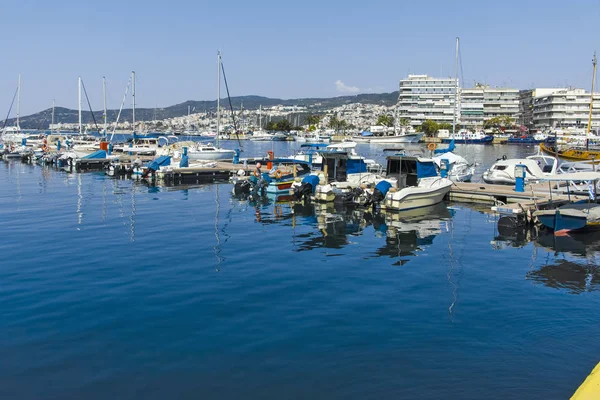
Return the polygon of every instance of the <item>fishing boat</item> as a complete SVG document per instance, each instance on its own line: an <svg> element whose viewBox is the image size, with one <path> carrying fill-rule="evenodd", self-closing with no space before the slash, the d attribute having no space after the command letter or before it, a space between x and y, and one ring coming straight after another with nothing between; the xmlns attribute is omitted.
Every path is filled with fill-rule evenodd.
<svg viewBox="0 0 600 400"><path fill-rule="evenodd" d="M552 144L556 143L556 138L549 136L543 133L537 133L533 135L512 136L507 139L507 144L538 144L543 143Z"/></svg>
<svg viewBox="0 0 600 400"><path fill-rule="evenodd" d="M521 159L509 159L505 157L496 161L488 170L484 172L483 177L484 182L491 184L515 184L516 180L515 173L515 167L518 165L525 165L526 169L526 182L538 181L548 176L558 173L558 160L554 157L541 154L537 154Z"/></svg>
<svg viewBox="0 0 600 400"><path fill-rule="evenodd" d="M388 177L378 173L370 172L367 160L355 153L352 146L342 146L356 143L349 142L338 144L342 147L330 147L335 145L328 146L325 150L320 153L322 160L321 166L317 174L324 183L315 188L314 196L317 201L329 202L341 199L345 201L350 201L357 204L362 205L369 199L364 190L375 186L382 181L388 181L391 186L396 186L397 182L395 177Z"/></svg>
<svg viewBox="0 0 600 400"><path fill-rule="evenodd" d="M564 205L553 210L540 210L533 213L533 216L537 218L544 226L554 231L555 235L559 235L586 228L596 228L600 227L600 205L596 201L596 187L600 179L600 172L576 172L549 176L543 179L548 182L571 181L585 181L590 182L589 189L589 199Z"/></svg>
<svg viewBox="0 0 600 400"><path fill-rule="evenodd" d="M574 147L566 148L562 149L558 148L556 144L542 143L540 145L540 150L546 154L553 155L562 159L572 161L577 161L596 160L600 163L600 149L590 149Z"/></svg>

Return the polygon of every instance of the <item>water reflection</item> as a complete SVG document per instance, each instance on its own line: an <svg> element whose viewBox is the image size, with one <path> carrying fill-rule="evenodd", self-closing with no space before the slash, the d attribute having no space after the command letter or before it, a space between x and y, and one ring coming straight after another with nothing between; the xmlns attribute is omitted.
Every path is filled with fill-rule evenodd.
<svg viewBox="0 0 600 400"><path fill-rule="evenodd" d="M382 256L396 259L401 258L394 265L402 265L419 251L432 244L435 237L447 229L446 223L455 213L444 204L401 212L388 212L382 211L374 214L367 210L334 203L307 203L290 201L289 196L266 196L255 201L249 201L234 195L232 199L253 209L256 222L266 225L277 224L290 225L292 229L292 240L295 251L299 252L323 248L332 249L341 249L353 243L352 238L373 232L381 245L374 250L365 254L366 259Z"/></svg>
<svg viewBox="0 0 600 400"><path fill-rule="evenodd" d="M395 212L384 212L380 215L373 216L368 213L365 214L367 220L370 220L376 232L385 233L385 245L375 250L375 256L400 257L413 256L425 246L431 245L435 237L441 233L445 227L444 222L452 217L454 210L448 209L446 205L442 203L437 205L407 211L399 213ZM400 260L395 264L402 265L408 260Z"/></svg>
<svg viewBox="0 0 600 400"><path fill-rule="evenodd" d="M524 247L533 242L530 270L526 274L526 279L556 289L563 289L573 294L600 290L600 270L598 258L600 247L600 231L592 231L576 233L572 233L566 236L556 236L551 232L528 226L516 224L512 225L505 220L498 223L498 233L492 242L494 249L500 249L511 247ZM546 257L540 260L538 249L546 250ZM537 266L541 260L542 266Z"/></svg>
<svg viewBox="0 0 600 400"><path fill-rule="evenodd" d="M538 269L533 270L527 273L527 278L534 281L556 289L565 289L571 293L578 294L588 291L594 291L600 289L600 271L596 264L582 263L575 262L564 259L559 259L556 263L544 266Z"/></svg>

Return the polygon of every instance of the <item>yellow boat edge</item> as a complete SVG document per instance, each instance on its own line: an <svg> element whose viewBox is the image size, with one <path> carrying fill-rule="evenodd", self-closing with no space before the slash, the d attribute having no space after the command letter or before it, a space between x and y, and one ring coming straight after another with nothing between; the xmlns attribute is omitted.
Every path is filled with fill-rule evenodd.
<svg viewBox="0 0 600 400"><path fill-rule="evenodd" d="M595 400L600 399L600 363L598 363L591 373L579 387L576 391L571 398L571 400Z"/></svg>

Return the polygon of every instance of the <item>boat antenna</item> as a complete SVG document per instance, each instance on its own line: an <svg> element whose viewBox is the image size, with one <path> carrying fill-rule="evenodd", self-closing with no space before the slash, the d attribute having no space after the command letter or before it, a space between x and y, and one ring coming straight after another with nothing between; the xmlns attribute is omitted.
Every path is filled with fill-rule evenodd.
<svg viewBox="0 0 600 400"><path fill-rule="evenodd" d="M591 130L592 121L593 109L594 95L595 83L596 73L597 61L596 52L594 52L593 61L592 59L593 66L592 83L590 96L590 100L589 115L587 129L587 134L588 136Z"/></svg>
<svg viewBox="0 0 600 400"><path fill-rule="evenodd" d="M97 130L99 131L98 125L94 115L94 113L91 106L83 80L82 79L81 83L86 99L88 104L94 124L95 125Z"/></svg>
<svg viewBox="0 0 600 400"><path fill-rule="evenodd" d="M3 127L2 128L2 132L4 132L4 130L7 124L8 120L9 117L12 110L12 108L14 105L15 100L17 96L18 89L17 88L13 97L10 108L4 121Z"/></svg>
<svg viewBox="0 0 600 400"><path fill-rule="evenodd" d="M242 147L240 142L238 130L236 122L235 115L233 108L227 81L224 68L222 61L220 65L223 73L223 78L225 85L226 90L232 116L233 124L234 125L234 129L238 143L239 146Z"/></svg>

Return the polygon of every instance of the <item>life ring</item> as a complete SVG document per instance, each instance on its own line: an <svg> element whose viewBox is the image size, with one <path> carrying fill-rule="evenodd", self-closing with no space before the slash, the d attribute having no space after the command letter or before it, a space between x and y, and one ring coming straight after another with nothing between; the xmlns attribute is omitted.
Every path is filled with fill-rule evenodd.
<svg viewBox="0 0 600 400"><path fill-rule="evenodd" d="M427 146L428 149L432 151L436 149L437 145L434 143L429 143Z"/></svg>
<svg viewBox="0 0 600 400"><path fill-rule="evenodd" d="M274 174L274 175L276 179L280 179L283 175L283 172L280 170L276 170Z"/></svg>

